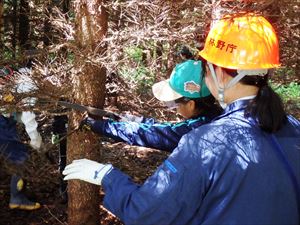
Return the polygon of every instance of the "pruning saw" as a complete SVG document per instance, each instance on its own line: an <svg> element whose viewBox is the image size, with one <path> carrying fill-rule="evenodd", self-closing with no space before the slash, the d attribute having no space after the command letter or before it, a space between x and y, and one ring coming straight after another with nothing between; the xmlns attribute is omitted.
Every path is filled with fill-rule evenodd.
<svg viewBox="0 0 300 225"><path fill-rule="evenodd" d="M66 108L71 109L82 112L86 112L91 115L102 117L107 117L116 120L118 120L122 118L120 115L114 112L109 111L102 109L97 108L90 106L82 105L77 103L73 103L68 101L60 100L57 101L53 100L52 100L41 99L37 102L42 104L46 103L50 103L65 107Z"/></svg>
<svg viewBox="0 0 300 225"><path fill-rule="evenodd" d="M82 112L86 112L89 114L96 116L107 117L113 119L118 120L122 117L116 113L93 107L89 106L82 105L77 103L73 103L66 101L57 101L56 103L61 106L78 111Z"/></svg>

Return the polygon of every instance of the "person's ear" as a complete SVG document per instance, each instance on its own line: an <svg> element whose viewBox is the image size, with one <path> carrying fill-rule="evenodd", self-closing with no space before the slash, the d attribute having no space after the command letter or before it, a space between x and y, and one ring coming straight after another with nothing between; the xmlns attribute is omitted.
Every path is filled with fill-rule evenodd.
<svg viewBox="0 0 300 225"><path fill-rule="evenodd" d="M188 104L190 110L193 111L195 110L195 101L193 100L192 100L188 101L189 106Z"/></svg>

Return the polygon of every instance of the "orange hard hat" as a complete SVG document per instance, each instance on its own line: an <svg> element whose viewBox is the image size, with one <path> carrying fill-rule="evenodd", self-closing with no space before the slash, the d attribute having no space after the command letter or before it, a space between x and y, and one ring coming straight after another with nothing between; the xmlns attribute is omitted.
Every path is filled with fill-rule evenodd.
<svg viewBox="0 0 300 225"><path fill-rule="evenodd" d="M215 22L212 27L207 37L204 49L198 54L209 62L218 66L231 69L247 70L260 69L265 69L274 68L280 66L279 59L279 46L277 36L272 26L264 17L251 14L235 16L227 16Z"/></svg>

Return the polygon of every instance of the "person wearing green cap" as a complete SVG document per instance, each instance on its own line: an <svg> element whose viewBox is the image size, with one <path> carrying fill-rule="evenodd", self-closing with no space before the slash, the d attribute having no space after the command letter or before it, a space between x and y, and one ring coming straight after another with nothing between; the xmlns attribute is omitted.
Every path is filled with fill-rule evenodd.
<svg viewBox="0 0 300 225"><path fill-rule="evenodd" d="M158 122L152 118L139 117L131 115L124 115L120 121L115 121L111 119L95 120L90 117L85 118L81 123L81 127L87 127L94 132L111 138L117 141L122 141L132 145L142 146L170 152L174 150L182 136L192 130L204 124L209 122L214 118L221 113L222 109L216 102L214 97L210 93L203 79L203 68L202 61L188 60L177 65L173 70L169 79L154 84L152 88L153 93L156 98L164 103L170 108L176 109L178 114L182 116L185 120L181 122L174 123L166 122Z"/></svg>
<svg viewBox="0 0 300 225"><path fill-rule="evenodd" d="M274 28L263 16L250 13L240 13L226 16L215 21L208 34L204 48L199 54L207 62L205 78L209 89L224 108L224 112L212 121L191 131L182 137L176 148L151 176L141 184L137 184L126 174L109 164L104 164L86 159L75 160L64 169L65 180L76 179L102 186L105 193L103 206L119 218L126 225L154 224L159 225L201 225L216 224L220 225L261 224L279 224L300 225L300 219L300 121L286 113L281 99L269 85L269 78L280 64L279 57L279 42Z"/></svg>

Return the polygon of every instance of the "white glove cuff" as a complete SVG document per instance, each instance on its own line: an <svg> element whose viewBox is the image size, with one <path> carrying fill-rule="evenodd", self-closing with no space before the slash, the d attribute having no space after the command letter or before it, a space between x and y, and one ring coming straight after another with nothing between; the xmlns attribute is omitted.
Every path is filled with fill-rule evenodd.
<svg viewBox="0 0 300 225"><path fill-rule="evenodd" d="M113 168L114 167L110 164L106 164L105 166L101 168L97 171L95 171L94 179L96 179L98 184L101 185L103 179L105 175L107 175Z"/></svg>
<svg viewBox="0 0 300 225"><path fill-rule="evenodd" d="M37 134L35 139L31 139L30 144L31 147L36 150L39 150L42 144L42 138L39 133Z"/></svg>

